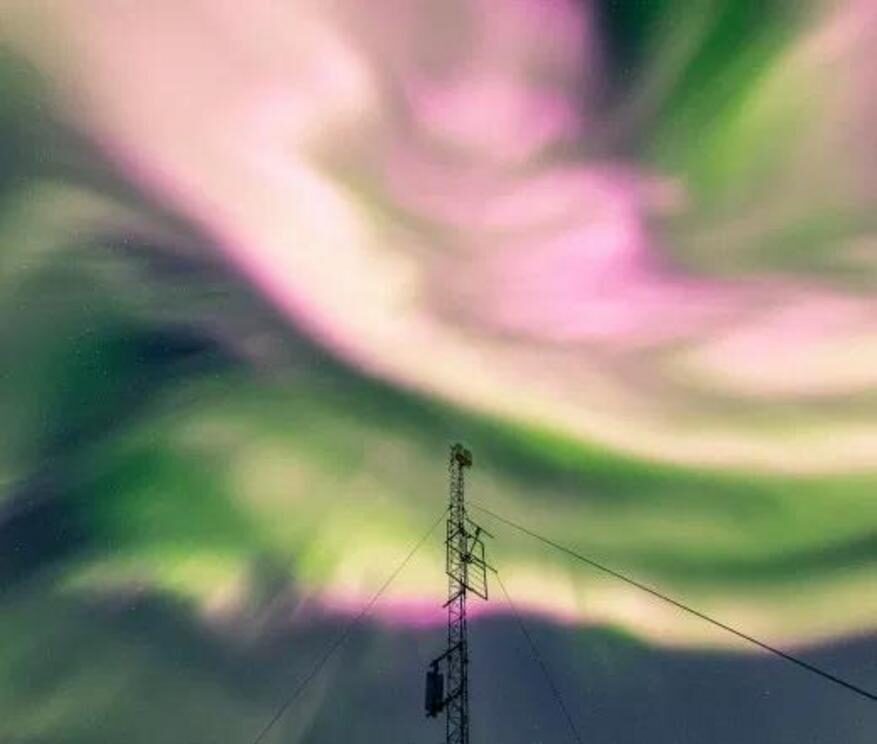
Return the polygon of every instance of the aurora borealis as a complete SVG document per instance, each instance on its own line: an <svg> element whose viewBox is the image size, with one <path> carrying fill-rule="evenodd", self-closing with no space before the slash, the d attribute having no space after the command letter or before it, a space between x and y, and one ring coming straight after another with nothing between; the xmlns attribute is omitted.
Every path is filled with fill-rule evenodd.
<svg viewBox="0 0 877 744"><path fill-rule="evenodd" d="M475 451L472 498L776 643L795 648L874 688L877 548L877 128L877 3L872 0L380 0L219 2L214 0L0 0L0 579L0 630L13 641L0 656L0 742L244 741L320 649L330 629L359 610L444 505L447 444L462 439ZM736 742L728 722L751 710L751 741L872 741L875 713L779 668L714 630L485 521L493 557L515 598L540 630L568 693L596 742ZM376 605L367 629L276 733L276 742L427 741L418 694L404 713L394 709L395 690L415 688L443 621L443 545L430 542ZM512 743L562 740L536 678L526 683L499 598L476 609L485 702L479 719ZM710 686L697 722L682 722L697 677ZM627 718L620 700L636 696L639 714ZM375 704L364 691L377 683L385 695Z"/></svg>

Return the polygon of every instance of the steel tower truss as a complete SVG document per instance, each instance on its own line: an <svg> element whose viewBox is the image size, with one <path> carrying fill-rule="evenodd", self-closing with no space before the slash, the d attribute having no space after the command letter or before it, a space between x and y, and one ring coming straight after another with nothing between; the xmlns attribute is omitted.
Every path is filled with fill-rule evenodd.
<svg viewBox="0 0 877 744"><path fill-rule="evenodd" d="M472 454L458 443L451 448L449 467L449 506L446 535L446 573L448 577L448 599L445 605L448 611L447 650L431 663L431 671L427 678L427 715L436 716L442 709L446 715L446 744L469 744L469 708L467 614L467 597L470 592L483 599L488 599L487 571L489 567L485 559L485 550L482 535L489 535L466 515L464 473L472 464ZM446 687L438 669L444 662L447 679Z"/></svg>

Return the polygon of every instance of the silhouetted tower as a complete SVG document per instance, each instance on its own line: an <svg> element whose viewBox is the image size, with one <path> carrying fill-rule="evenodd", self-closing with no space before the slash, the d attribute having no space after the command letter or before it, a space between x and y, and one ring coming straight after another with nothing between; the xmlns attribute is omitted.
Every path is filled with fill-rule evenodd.
<svg viewBox="0 0 877 744"><path fill-rule="evenodd" d="M445 605L448 611L447 648L444 653L433 661L427 674L426 691L426 712L428 717L435 717L443 710L446 714L446 744L469 744L469 710L467 614L467 594L471 592L486 600L488 593L484 544L480 536L487 533L467 517L464 493L464 473L472 464L472 454L459 443L451 447L449 467L449 505L446 536L446 571L448 578L448 599ZM447 683L439 667L445 664Z"/></svg>

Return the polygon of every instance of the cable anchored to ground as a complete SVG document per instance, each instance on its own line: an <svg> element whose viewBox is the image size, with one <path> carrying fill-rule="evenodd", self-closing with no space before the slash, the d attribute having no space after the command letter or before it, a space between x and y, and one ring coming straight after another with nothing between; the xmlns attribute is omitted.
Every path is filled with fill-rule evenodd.
<svg viewBox="0 0 877 744"><path fill-rule="evenodd" d="M799 658L757 639L752 636L683 603L651 587L621 573L572 549L535 532L524 526L474 502L470 502L471 506L499 521L600 571L626 583L667 603L740 638L809 672L819 676L825 680L867 699L872 702L877 702L877 695L859 686Z"/></svg>
<svg viewBox="0 0 877 744"><path fill-rule="evenodd" d="M573 737L578 744L585 744L563 699L535 642L509 594L498 572L495 570L494 574L510 608L516 619L519 627L530 647L533 657L540 667L552 694L564 716Z"/></svg>
<svg viewBox="0 0 877 744"><path fill-rule="evenodd" d="M432 534L446 515L446 508L420 539L361 610L356 617L349 621L342 631L305 677L294 690L282 703L271 718L264 726L251 744L260 744L293 703L316 677L330 659L352 635L354 631L370 612L380 598L411 560Z"/></svg>

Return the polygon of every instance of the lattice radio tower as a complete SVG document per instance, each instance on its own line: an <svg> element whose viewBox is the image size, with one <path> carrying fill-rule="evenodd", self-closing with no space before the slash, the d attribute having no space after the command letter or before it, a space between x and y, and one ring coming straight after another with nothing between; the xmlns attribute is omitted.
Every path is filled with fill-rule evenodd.
<svg viewBox="0 0 877 744"><path fill-rule="evenodd" d="M448 609L447 649L430 664L426 680L426 713L428 717L436 717L444 710L446 717L446 744L469 744L469 708L467 614L467 596L470 592L486 600L488 596L487 569L482 535L491 536L467 516L464 493L464 472L473 465L471 452L458 443L451 447L449 466L449 505L446 536L446 571L448 578L448 599L444 606ZM447 684L441 669L443 664L445 669Z"/></svg>

